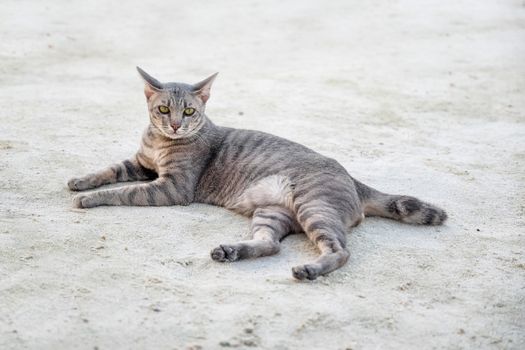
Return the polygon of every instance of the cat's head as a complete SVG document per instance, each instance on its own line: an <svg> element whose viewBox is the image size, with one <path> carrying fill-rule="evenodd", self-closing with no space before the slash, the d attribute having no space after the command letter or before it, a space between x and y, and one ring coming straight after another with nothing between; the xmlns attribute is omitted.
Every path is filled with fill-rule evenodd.
<svg viewBox="0 0 525 350"><path fill-rule="evenodd" d="M218 72L196 84L172 83L162 83L145 72L141 68L137 67L138 72L144 80L145 84L144 92L146 96L151 123L155 126L167 137L173 139L179 139L194 135L204 125L205 119L205 105L210 96L210 88Z"/></svg>

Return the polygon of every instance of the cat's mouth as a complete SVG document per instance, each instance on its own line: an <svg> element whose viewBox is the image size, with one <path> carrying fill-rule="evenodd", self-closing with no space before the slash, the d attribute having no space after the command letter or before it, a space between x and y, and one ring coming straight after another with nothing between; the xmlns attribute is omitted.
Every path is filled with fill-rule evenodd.
<svg viewBox="0 0 525 350"><path fill-rule="evenodd" d="M176 123L171 124L167 129L169 130L169 134L173 136L184 136L190 131L190 127L183 119L181 123L180 124Z"/></svg>
<svg viewBox="0 0 525 350"><path fill-rule="evenodd" d="M169 138L173 139L177 139L185 137L189 132L190 131L188 128L180 127L176 128L171 126L166 128L161 128L162 132Z"/></svg>

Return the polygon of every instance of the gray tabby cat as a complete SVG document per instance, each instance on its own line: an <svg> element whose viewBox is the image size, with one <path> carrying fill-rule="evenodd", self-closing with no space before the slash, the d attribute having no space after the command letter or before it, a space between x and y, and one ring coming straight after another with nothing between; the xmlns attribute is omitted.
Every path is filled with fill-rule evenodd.
<svg viewBox="0 0 525 350"><path fill-rule="evenodd" d="M447 218L445 211L411 196L385 194L369 187L352 178L339 163L299 144L262 132L216 126L205 114L205 106L210 96L210 88L217 74L193 85L178 83L162 83L136 67L144 80L150 122L143 135L139 151L129 159L98 172L70 180L67 185L71 190L80 191L118 182L145 180L149 182L77 195L73 204L80 209L106 205L161 206L176 205L188 205L193 202L206 203L224 207L246 216L252 216L251 231L252 239L232 244L223 244L211 251L211 258L221 262L272 255L279 251L281 240L290 233L303 232L316 244L321 254L314 262L294 267L292 271L295 278L313 280L343 266L349 257L345 234L349 228L358 225L365 216L380 216L412 224L441 225Z"/></svg>

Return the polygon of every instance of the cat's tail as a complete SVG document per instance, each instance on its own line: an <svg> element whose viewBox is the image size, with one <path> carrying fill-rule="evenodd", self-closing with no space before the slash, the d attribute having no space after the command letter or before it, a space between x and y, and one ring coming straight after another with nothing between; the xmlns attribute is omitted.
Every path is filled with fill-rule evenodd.
<svg viewBox="0 0 525 350"><path fill-rule="evenodd" d="M446 212L442 209L438 207L420 200L414 197L402 195L392 195L383 193L363 184L354 179L357 191L363 205L365 216L377 216L389 218L401 221L405 223L413 224L432 225L439 225L445 222L447 218Z"/></svg>

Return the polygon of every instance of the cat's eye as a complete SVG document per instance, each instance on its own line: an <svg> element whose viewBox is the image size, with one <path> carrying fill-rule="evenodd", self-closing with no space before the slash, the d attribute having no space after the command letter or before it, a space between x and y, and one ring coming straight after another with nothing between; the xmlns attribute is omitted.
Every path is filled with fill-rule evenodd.
<svg viewBox="0 0 525 350"><path fill-rule="evenodd" d="M169 107L162 105L158 107L159 112L163 114L168 114L170 111Z"/></svg>
<svg viewBox="0 0 525 350"><path fill-rule="evenodd" d="M186 116L190 116L194 114L195 113L195 109L193 108L186 108L185 110L184 108L183 114Z"/></svg>

